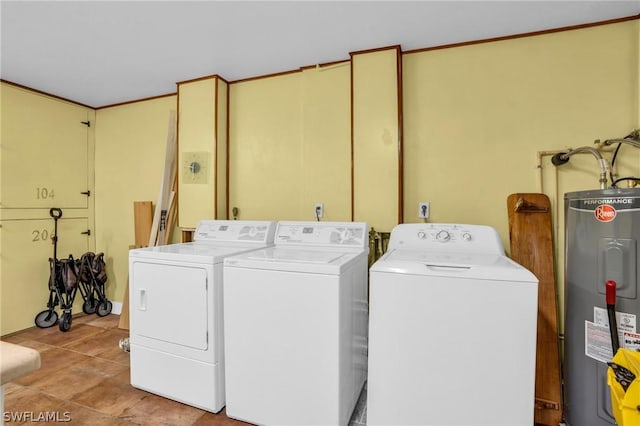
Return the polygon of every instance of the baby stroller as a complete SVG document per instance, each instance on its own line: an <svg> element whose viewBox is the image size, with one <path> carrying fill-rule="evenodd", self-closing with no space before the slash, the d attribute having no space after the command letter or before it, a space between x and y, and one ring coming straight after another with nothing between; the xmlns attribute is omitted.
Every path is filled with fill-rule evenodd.
<svg viewBox="0 0 640 426"><path fill-rule="evenodd" d="M50 274L48 286L50 291L47 305L47 309L37 314L35 318L35 325L41 328L47 328L53 326L58 320L58 315L54 308L59 304L63 312L59 325L60 330L64 332L70 330L72 315L71 311L77 289L78 267L77 263L74 258L70 255L68 259L57 259L57 222L62 216L62 210L58 208L51 208L49 213L54 220L54 234L52 238L54 246L54 251L53 258L49 258L50 270Z"/></svg>
<svg viewBox="0 0 640 426"><path fill-rule="evenodd" d="M107 299L105 289L105 284L107 280L104 257L104 253L99 253L87 252L80 257L79 264L79 288L84 300L82 309L85 314L91 314L95 313L100 317L108 315L112 309L112 302Z"/></svg>

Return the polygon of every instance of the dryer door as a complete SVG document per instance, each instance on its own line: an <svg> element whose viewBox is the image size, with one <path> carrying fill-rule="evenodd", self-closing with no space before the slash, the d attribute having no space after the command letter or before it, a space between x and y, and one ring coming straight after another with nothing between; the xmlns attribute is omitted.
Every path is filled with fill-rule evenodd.
<svg viewBox="0 0 640 426"><path fill-rule="evenodd" d="M130 319L130 331L132 336L142 336L146 338L199 350L208 350L208 323L207 306L209 302L208 289L208 270L205 266L170 262L156 263L146 260L133 262L131 266Z"/></svg>

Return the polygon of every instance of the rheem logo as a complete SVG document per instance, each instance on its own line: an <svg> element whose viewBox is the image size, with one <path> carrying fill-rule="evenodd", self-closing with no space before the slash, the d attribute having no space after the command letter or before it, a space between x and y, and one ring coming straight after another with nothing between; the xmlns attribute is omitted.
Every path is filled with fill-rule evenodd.
<svg viewBox="0 0 640 426"><path fill-rule="evenodd" d="M596 219L601 222L610 222L614 220L617 214L616 210L612 205L604 204L597 207L594 212Z"/></svg>

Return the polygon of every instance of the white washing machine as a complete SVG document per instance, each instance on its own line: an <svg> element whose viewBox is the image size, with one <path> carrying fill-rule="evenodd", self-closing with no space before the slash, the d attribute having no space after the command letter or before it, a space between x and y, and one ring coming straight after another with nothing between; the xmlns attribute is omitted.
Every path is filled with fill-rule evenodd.
<svg viewBox="0 0 640 426"><path fill-rule="evenodd" d="M538 280L532 273L505 256L498 233L491 227L475 225L443 224L401 224L392 230L387 252L370 269L369 365L367 389L367 425L416 425L531 426L534 422L537 310Z"/></svg>
<svg viewBox="0 0 640 426"><path fill-rule="evenodd" d="M223 259L228 256L273 245L276 222L204 220L197 225L193 242L137 249L129 251L130 325L130 381L133 386L189 405L217 413L225 405L222 286Z"/></svg>
<svg viewBox="0 0 640 426"><path fill-rule="evenodd" d="M226 258L224 264L225 343L226 367L226 412L229 417L261 425L347 425L366 378L367 289L368 225L364 223L312 222L278 222L274 247Z"/></svg>

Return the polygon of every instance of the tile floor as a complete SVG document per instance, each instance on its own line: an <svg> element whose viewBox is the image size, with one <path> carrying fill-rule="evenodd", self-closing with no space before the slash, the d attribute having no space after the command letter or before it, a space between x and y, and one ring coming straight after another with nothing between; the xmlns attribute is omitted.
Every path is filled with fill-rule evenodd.
<svg viewBox="0 0 640 426"><path fill-rule="evenodd" d="M61 423L40 421L46 417L76 425L174 425L248 425L245 423L228 418L224 411L215 414L151 394L131 386L129 380L129 355L118 347L119 339L128 336L128 331L117 328L119 316L113 315L102 317L82 314L73 318L71 330L63 334L57 326L46 329L34 328L1 338L5 341L36 349L41 353L41 368L37 371L4 385L4 416L6 425L23 424L30 425L57 424Z"/></svg>
<svg viewBox="0 0 640 426"><path fill-rule="evenodd" d="M240 426L249 424L226 417L225 410L215 414L158 396L132 387L129 380L129 354L121 350L118 345L121 338L128 336L128 331L118 329L119 315L102 316L80 314L74 317L70 331L63 334L57 326L46 329L33 328L2 338L2 340L39 350L41 357L41 368L33 373L6 384L4 388L4 418L7 425L36 425L68 423L75 425L105 426L120 425L161 425L178 426L187 425ZM350 426L366 426L366 386L351 418ZM52 416L52 422L42 421L45 416Z"/></svg>

